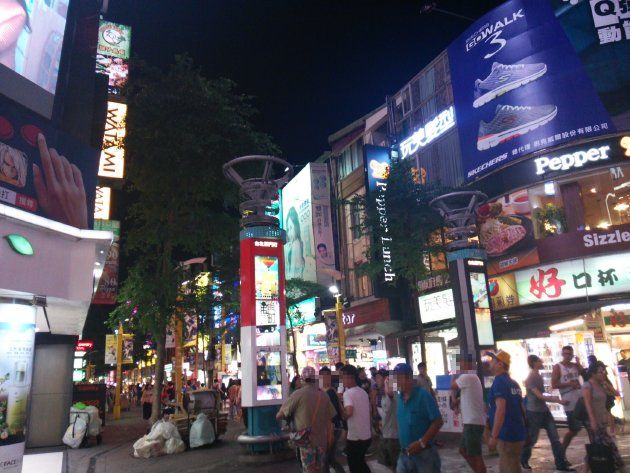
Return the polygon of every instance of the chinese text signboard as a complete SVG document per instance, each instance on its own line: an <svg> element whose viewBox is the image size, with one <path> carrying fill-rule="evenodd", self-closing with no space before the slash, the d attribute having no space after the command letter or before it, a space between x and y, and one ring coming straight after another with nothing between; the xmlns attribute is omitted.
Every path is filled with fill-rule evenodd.
<svg viewBox="0 0 630 473"><path fill-rule="evenodd" d="M466 179L472 180L532 152L569 141L612 132L615 128L568 36L548 0L512 0L502 4L478 20L448 48L454 98Z"/></svg>
<svg viewBox="0 0 630 473"><path fill-rule="evenodd" d="M265 256L257 255L255 258L255 277L256 299L256 347L280 346L280 334L279 281L278 258L275 256Z"/></svg>
<svg viewBox="0 0 630 473"><path fill-rule="evenodd" d="M630 253L621 254L596 257L534 267L524 270L515 272L516 286L520 305L553 301L590 296L594 296L630 291Z"/></svg>

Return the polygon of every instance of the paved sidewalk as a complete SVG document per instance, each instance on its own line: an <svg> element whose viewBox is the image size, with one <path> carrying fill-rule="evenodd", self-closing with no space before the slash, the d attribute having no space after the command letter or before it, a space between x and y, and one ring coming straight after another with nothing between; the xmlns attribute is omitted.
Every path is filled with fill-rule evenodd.
<svg viewBox="0 0 630 473"><path fill-rule="evenodd" d="M128 412L124 412L121 420L115 422L108 419L108 424L103 434L103 444L97 447L92 439L89 448L67 451L66 460L62 473L121 473L125 472L154 473L186 472L191 473L240 472L249 473L299 473L297 463L293 460L269 464L248 465L239 463L238 456L243 453L242 447L236 443L236 437L245 430L243 425L230 422L227 434L212 446L179 454L148 459L137 459L132 456L132 444L143 435L145 429L139 408ZM439 449L441 455L443 472L470 472L469 468L457 452L458 444L457 436L443 434L439 437L445 445ZM550 473L555 470L550 445L543 430L538 445L534 449L531 464L535 472ZM568 459L580 472L584 471L584 444L587 436L582 432L572 443L567 453ZM630 464L630 434L618 436L617 440L622 453ZM392 471L377 463L375 457L368 457L369 463L372 473L384 473ZM498 458L494 456L485 456L489 473L498 473ZM56 469L38 473L60 473ZM564 435L564 429L560 429L560 435Z"/></svg>

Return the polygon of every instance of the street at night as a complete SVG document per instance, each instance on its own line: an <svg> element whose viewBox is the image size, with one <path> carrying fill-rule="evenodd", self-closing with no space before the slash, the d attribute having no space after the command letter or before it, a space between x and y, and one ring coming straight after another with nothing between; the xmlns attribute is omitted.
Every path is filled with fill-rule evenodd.
<svg viewBox="0 0 630 473"><path fill-rule="evenodd" d="M213 472L302 473L577 472L630 472L630 225L630 3L626 0L303 0L0 0L0 473Z"/></svg>

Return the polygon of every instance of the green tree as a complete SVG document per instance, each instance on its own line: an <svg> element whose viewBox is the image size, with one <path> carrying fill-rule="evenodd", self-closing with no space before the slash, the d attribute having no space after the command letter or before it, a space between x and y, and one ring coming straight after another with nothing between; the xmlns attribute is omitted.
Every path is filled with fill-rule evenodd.
<svg viewBox="0 0 630 473"><path fill-rule="evenodd" d="M268 136L255 131L251 121L255 111L250 98L236 93L235 84L226 79L207 80L187 56L179 56L165 71L139 63L134 67L127 93L128 99L127 135L125 140L127 183L131 204L125 224L126 238L122 241L132 263L127 277L122 283L118 308L110 315L113 323L126 319L139 330L151 333L156 345L157 358L152 420L158 417L165 359L165 330L174 315L178 317L187 301L181 297L182 272L178 262L190 257L226 252L233 247L239 229L236 189L224 179L221 170L223 164L234 157L246 154L273 153L277 151Z"/></svg>
<svg viewBox="0 0 630 473"><path fill-rule="evenodd" d="M382 281L383 259L383 241L386 241L391 255L391 267L396 275L393 281L385 283L390 293L399 296L403 313L414 314L414 320L419 327L423 359L426 359L423 328L419 315L417 282L428 275L430 270L427 264L429 258L442 256L444 249L440 237L443 227L443 218L429 206L430 200L449 191L439 184L422 184L419 173L410 160L392 159L384 195L386 215L380 213L373 195L356 197L346 204L354 205L364 213L360 229L361 233L371 237L371 244L366 255L367 261L359 267L357 271Z"/></svg>

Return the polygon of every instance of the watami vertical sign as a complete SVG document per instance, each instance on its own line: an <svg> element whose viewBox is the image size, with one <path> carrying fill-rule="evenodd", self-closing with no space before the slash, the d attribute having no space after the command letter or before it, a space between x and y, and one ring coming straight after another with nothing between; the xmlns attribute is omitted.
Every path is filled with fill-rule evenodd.
<svg viewBox="0 0 630 473"><path fill-rule="evenodd" d="M124 174L124 154L123 142L126 132L126 124L127 104L109 101L101 155L99 165L98 175L102 177L115 178L123 178Z"/></svg>

